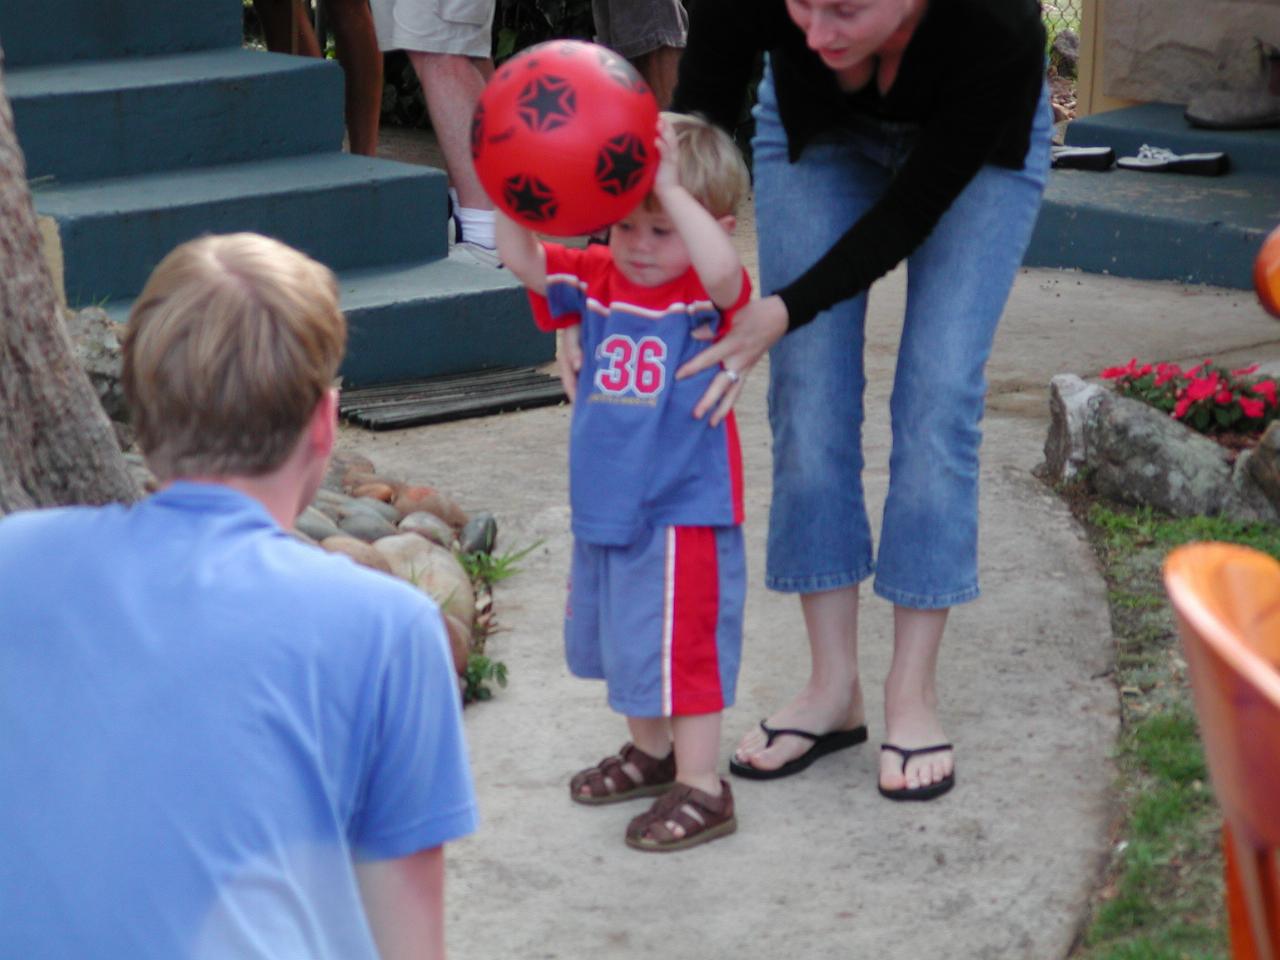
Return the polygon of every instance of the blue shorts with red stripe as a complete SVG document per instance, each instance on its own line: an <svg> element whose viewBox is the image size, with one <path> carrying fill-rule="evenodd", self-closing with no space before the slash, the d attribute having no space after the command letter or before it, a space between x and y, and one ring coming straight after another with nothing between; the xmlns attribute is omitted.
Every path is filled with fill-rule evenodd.
<svg viewBox="0 0 1280 960"><path fill-rule="evenodd" d="M606 680L609 705L623 715L638 717L693 715L720 711L733 704L741 653L746 574L741 526L707 527L667 526L653 528L636 542L625 546L603 546L575 541L565 625L566 658L570 671L578 677Z"/></svg>

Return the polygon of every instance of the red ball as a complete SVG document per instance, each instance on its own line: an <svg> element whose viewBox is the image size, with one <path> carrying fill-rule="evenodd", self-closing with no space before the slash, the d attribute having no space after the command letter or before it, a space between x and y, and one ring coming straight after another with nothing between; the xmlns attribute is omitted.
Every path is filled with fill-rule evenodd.
<svg viewBox="0 0 1280 960"><path fill-rule="evenodd" d="M471 148L478 179L496 206L527 228L556 237L590 234L620 220L633 210L650 191L659 159L654 143L658 113L656 98L637 72L623 57L600 45L572 40L556 40L530 47L502 65L486 85L473 116Z"/></svg>

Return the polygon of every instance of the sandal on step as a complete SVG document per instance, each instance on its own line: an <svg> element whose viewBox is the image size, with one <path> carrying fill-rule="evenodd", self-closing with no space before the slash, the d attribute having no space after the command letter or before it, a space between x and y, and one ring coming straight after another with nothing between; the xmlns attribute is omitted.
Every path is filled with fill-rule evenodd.
<svg viewBox="0 0 1280 960"><path fill-rule="evenodd" d="M580 771L570 779L571 800L588 805L600 805L620 802L637 797L652 796L663 793L675 782L676 764L673 750L666 758L658 759L642 751L632 743L626 743L617 755L606 757L594 766Z"/></svg>
<svg viewBox="0 0 1280 960"><path fill-rule="evenodd" d="M1210 176L1217 176L1226 173L1230 166L1229 159L1225 153L1218 151L1178 155L1166 148L1150 146L1144 143L1140 148L1137 156L1121 157L1116 160L1116 166L1128 170L1170 172Z"/></svg>
<svg viewBox="0 0 1280 960"><path fill-rule="evenodd" d="M940 780L930 784L914 788L906 787L890 790L879 784L879 791L882 796L895 801L930 800L944 794L955 786L955 769ZM953 750L952 744L947 743L912 749L907 749L888 743L882 743L881 750L897 753L901 758L902 764L901 771L905 778L906 766L913 757L927 754Z"/></svg>
<svg viewBox="0 0 1280 960"><path fill-rule="evenodd" d="M731 788L722 778L720 796L714 796L686 784L678 783L656 800L649 810L633 819L626 829L626 844L635 849L651 852L668 852L686 849L732 833L737 827ZM682 834L669 827L668 823L678 825Z"/></svg>
<svg viewBox="0 0 1280 960"><path fill-rule="evenodd" d="M1058 168L1103 171L1109 170L1114 164L1116 159L1114 151L1111 147L1099 146L1064 146L1053 145L1051 149L1051 167Z"/></svg>

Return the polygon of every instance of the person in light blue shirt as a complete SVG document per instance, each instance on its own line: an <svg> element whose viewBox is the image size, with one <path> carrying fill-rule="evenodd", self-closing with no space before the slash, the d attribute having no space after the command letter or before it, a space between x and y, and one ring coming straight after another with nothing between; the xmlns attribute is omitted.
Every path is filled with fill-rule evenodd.
<svg viewBox="0 0 1280 960"><path fill-rule="evenodd" d="M160 264L134 307L125 340L124 385L148 464L165 486L139 505L65 508L14 514L0 526L0 956L55 958L443 958L443 844L475 830L477 814L461 725L457 683L438 608L411 586L303 544L287 531L321 484L336 434L334 378L346 339L335 280L328 269L272 239L241 233L184 243Z"/></svg>

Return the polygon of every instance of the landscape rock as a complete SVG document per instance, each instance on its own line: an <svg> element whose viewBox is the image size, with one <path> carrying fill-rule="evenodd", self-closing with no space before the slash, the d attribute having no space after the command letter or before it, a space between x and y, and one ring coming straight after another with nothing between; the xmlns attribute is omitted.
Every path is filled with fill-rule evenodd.
<svg viewBox="0 0 1280 960"><path fill-rule="evenodd" d="M444 611L457 617L466 627L469 632L474 619L475 596L470 579L452 552L415 533L400 533L375 540L374 545L388 560L395 575L412 583L432 597Z"/></svg>
<svg viewBox="0 0 1280 960"><path fill-rule="evenodd" d="M1149 506L1175 516L1221 516L1240 521L1280 522L1280 420L1270 426L1255 450L1245 450L1237 456L1221 444L1150 405L1087 382L1072 374L1054 376L1050 385L1051 421L1044 448L1044 477L1055 482L1083 476L1097 494L1125 503Z"/></svg>
<svg viewBox="0 0 1280 960"><path fill-rule="evenodd" d="M375 498L365 497L354 497L344 510L344 515L356 512L364 512L371 513L382 518L394 526L401 518L401 514L391 504Z"/></svg>
<svg viewBox="0 0 1280 960"><path fill-rule="evenodd" d="M394 498L397 490L391 484L384 482L368 482L354 488L351 493L355 498L369 498L378 500L389 504Z"/></svg>
<svg viewBox="0 0 1280 960"><path fill-rule="evenodd" d="M317 542L322 542L327 538L339 535L341 531L332 519L321 512L312 505L304 509L295 522L295 528Z"/></svg>
<svg viewBox="0 0 1280 960"><path fill-rule="evenodd" d="M356 454L336 452L332 455L321 490L341 492L344 475L354 470L361 470L371 473L375 470L372 462L366 457Z"/></svg>
<svg viewBox="0 0 1280 960"><path fill-rule="evenodd" d="M389 574L394 574L387 558L370 543L347 535L339 534L325 539L319 545L328 551L345 554L361 565Z"/></svg>
<svg viewBox="0 0 1280 960"><path fill-rule="evenodd" d="M74 352L95 390L110 420L123 422L128 420L128 413L120 380L122 363L120 340L124 325L115 323L101 307L90 307L80 310L64 310L64 319L73 344Z"/></svg>
<svg viewBox="0 0 1280 960"><path fill-rule="evenodd" d="M1176 516L1217 515L1224 513L1224 492L1230 490L1232 469L1225 449L1148 404L1101 390L1088 401L1088 414L1085 420L1084 434L1093 484L1100 494L1121 502L1150 505Z"/></svg>
<svg viewBox="0 0 1280 960"><path fill-rule="evenodd" d="M402 532L417 534L443 547L449 547L453 544L454 534L453 529L443 520L434 514L424 511L418 511L409 514L402 518L398 524L398 529Z"/></svg>
<svg viewBox="0 0 1280 960"><path fill-rule="evenodd" d="M365 470L361 465L343 474L342 479L342 489L349 494L354 494L354 490L366 485L387 483L387 481L371 470Z"/></svg>
<svg viewBox="0 0 1280 960"><path fill-rule="evenodd" d="M1242 470L1268 499L1271 503L1280 504L1280 421L1273 421L1266 429L1257 447L1246 456L1242 455L1240 459L1243 463Z"/></svg>
<svg viewBox="0 0 1280 960"><path fill-rule="evenodd" d="M447 630L455 670L460 675L465 671L471 650L470 645L470 630L459 618L449 613L443 613L443 617Z"/></svg>
<svg viewBox="0 0 1280 960"><path fill-rule="evenodd" d="M1102 392L1102 388L1070 373L1052 377L1050 384L1050 409L1051 421L1044 448L1046 466L1050 479L1055 482L1072 480L1087 461L1087 452L1085 447L1084 426L1090 399Z"/></svg>
<svg viewBox="0 0 1280 960"><path fill-rule="evenodd" d="M420 511L427 511L439 517L456 530L464 527L468 519L466 515L452 499L435 488L427 486L404 486L399 491L394 501L394 506L403 515Z"/></svg>
<svg viewBox="0 0 1280 960"><path fill-rule="evenodd" d="M491 553L496 543L497 527L496 520L492 514L487 512L483 512L474 515L464 526L459 536L459 550L463 553L474 553L479 552L487 554Z"/></svg>
<svg viewBox="0 0 1280 960"><path fill-rule="evenodd" d="M337 525L340 531L363 541L372 543L382 538L395 534L395 527L387 520L372 511L364 509L354 509L343 517Z"/></svg>

